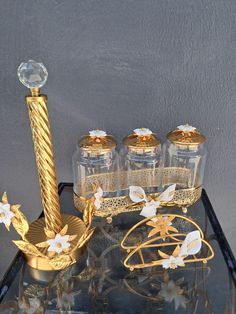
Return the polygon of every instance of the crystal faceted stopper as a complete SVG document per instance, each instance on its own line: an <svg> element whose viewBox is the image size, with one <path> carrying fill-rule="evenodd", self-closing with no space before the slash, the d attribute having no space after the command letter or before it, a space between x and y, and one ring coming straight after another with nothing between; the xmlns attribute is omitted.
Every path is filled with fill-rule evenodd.
<svg viewBox="0 0 236 314"><path fill-rule="evenodd" d="M44 85L45 85L48 75L48 73L46 67L41 63L37 62L33 60L29 60L28 62L22 62L18 68L17 72L20 82L28 88L40 88Z"/></svg>

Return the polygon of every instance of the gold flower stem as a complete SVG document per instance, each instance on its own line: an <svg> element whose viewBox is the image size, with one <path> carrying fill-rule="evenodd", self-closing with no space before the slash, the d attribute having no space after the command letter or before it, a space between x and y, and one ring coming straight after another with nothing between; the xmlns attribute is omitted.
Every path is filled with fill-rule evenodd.
<svg viewBox="0 0 236 314"><path fill-rule="evenodd" d="M42 203L44 211L46 228L57 233L59 233L61 229L61 219L59 197L57 187L57 183L55 166L53 150L51 138L50 126L48 118L48 113L46 104L47 100L46 96L39 94L39 89L35 88L31 89L32 96L27 96L26 101L28 108L34 146L35 155L38 172Z"/></svg>

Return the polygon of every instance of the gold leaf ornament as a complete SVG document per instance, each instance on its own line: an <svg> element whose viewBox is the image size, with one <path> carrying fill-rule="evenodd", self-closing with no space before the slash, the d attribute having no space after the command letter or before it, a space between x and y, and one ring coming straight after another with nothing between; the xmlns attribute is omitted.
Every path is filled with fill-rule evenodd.
<svg viewBox="0 0 236 314"><path fill-rule="evenodd" d="M177 257L179 255L180 251L180 247L178 244L172 254L172 256Z"/></svg>
<svg viewBox="0 0 236 314"><path fill-rule="evenodd" d="M11 205L11 211L16 215L17 215L21 206L20 204L14 204L16 205Z"/></svg>
<svg viewBox="0 0 236 314"><path fill-rule="evenodd" d="M169 255L168 255L160 250L158 250L158 252L161 258L162 257L164 259L169 258Z"/></svg>
<svg viewBox="0 0 236 314"><path fill-rule="evenodd" d="M95 228L91 229L89 229L89 226L85 231L84 233L79 240L77 244L71 251L72 252L79 248L81 248L88 240L89 242L89 240L93 234L95 230Z"/></svg>
<svg viewBox="0 0 236 314"><path fill-rule="evenodd" d="M49 246L48 242L46 241L39 243L36 244L37 247L41 248L45 248Z"/></svg>
<svg viewBox="0 0 236 314"><path fill-rule="evenodd" d="M14 209L13 210L14 214L15 212L15 217L13 217L12 222L13 226L18 234L24 239L25 239L25 235L26 235L29 229L29 225L27 220L23 213L22 213L18 208L14 213ZM12 207L15 206L14 204Z"/></svg>
<svg viewBox="0 0 236 314"><path fill-rule="evenodd" d="M60 255L56 257L51 260L50 260L49 264L56 270L58 270L69 266L75 263L75 260L73 259L68 255Z"/></svg>
<svg viewBox="0 0 236 314"><path fill-rule="evenodd" d="M87 201L85 209L84 208L83 220L86 225L86 226L90 226L91 224L93 215L95 211L94 198L91 199Z"/></svg>
<svg viewBox="0 0 236 314"><path fill-rule="evenodd" d="M89 241L93 234L95 230L95 228L89 230L87 230L89 231L85 233L80 239L77 245L77 248L81 248L85 243Z"/></svg>
<svg viewBox="0 0 236 314"><path fill-rule="evenodd" d="M45 235L48 236L46 237L50 239L55 237L55 233L53 231L49 230L46 228L44 228Z"/></svg>
<svg viewBox="0 0 236 314"><path fill-rule="evenodd" d="M69 242L73 241L74 240L79 236L77 235L70 235L69 238Z"/></svg>
<svg viewBox="0 0 236 314"><path fill-rule="evenodd" d="M40 252L35 246L27 241L19 240L13 240L13 243L22 251L26 254L30 255L35 256L45 257L45 255Z"/></svg>
<svg viewBox="0 0 236 314"><path fill-rule="evenodd" d="M169 216L163 216L165 217L158 216L157 219L157 221L148 221L146 224L151 227L154 228L149 232L148 237L152 237L154 235L158 233L160 233L160 236L164 237L165 235L169 234L169 232L173 232L178 233L178 230L174 227L172 225L172 220L174 219L174 215L173 217ZM163 239L164 240L166 238L163 238Z"/></svg>
<svg viewBox="0 0 236 314"><path fill-rule="evenodd" d="M60 232L61 237L62 236L66 235L68 229L68 225L66 224L62 229Z"/></svg>

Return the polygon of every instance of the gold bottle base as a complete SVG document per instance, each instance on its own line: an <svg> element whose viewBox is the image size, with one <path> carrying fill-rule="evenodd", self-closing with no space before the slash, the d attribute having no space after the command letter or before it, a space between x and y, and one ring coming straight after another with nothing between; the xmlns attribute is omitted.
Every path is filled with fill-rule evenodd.
<svg viewBox="0 0 236 314"><path fill-rule="evenodd" d="M78 235L77 239L71 241L72 248L77 243L79 238L84 234L86 227L85 223L79 218L75 216L62 214L62 227L68 224L68 228L67 235ZM38 243L43 242L47 240L44 230L45 226L45 218L40 218L31 224L28 232L26 235L27 240L34 245ZM26 261L29 266L36 270L47 271L56 271L49 263L50 259L42 257L29 255L30 254L25 254ZM76 250L71 253L66 254L70 256L77 261L81 258L80 257L84 250L83 247ZM47 248L41 248L39 249L43 254L47 254ZM35 273L34 277L37 277Z"/></svg>
<svg viewBox="0 0 236 314"><path fill-rule="evenodd" d="M64 270L41 270L30 267L32 266L27 265L27 271L34 280L39 281L44 283L48 283L53 281L57 275L59 273ZM69 271L74 275L78 275L86 266L86 262L87 254L85 253L86 245L81 248L81 255L79 259L79 263L76 263L68 267Z"/></svg>

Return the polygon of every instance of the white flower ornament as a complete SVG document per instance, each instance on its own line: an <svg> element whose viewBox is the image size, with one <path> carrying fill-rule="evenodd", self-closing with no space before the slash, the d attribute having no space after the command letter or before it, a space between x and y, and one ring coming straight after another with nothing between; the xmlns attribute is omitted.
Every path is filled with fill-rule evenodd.
<svg viewBox="0 0 236 314"><path fill-rule="evenodd" d="M130 186L129 189L129 196L131 200L135 203L146 202L148 202L148 200L146 196L146 194L143 188L142 188L138 186Z"/></svg>
<svg viewBox="0 0 236 314"><path fill-rule="evenodd" d="M197 229L196 231L193 231L188 234L187 235L182 245L181 246L179 256L183 256L184 257L190 255L194 255L198 253L201 249L202 243L200 233Z"/></svg>
<svg viewBox="0 0 236 314"><path fill-rule="evenodd" d="M160 200L163 202L169 202L173 199L176 187L176 184L174 184L170 186L160 195Z"/></svg>
<svg viewBox="0 0 236 314"><path fill-rule="evenodd" d="M41 247L42 248L47 247L47 253L49 257L53 257L56 253L59 254L63 252L66 253L68 252L71 245L69 242L75 240L77 237L77 235L68 235L66 234L68 230L68 225L65 225L60 232L56 234L52 231L50 230L44 229L47 240L43 242L36 244L37 247Z"/></svg>
<svg viewBox="0 0 236 314"><path fill-rule="evenodd" d="M7 203L3 204L5 203L0 202L0 223L4 223L6 227L10 228L8 227L10 226L12 221L11 222L12 218L16 215L11 211L11 205Z"/></svg>
<svg viewBox="0 0 236 314"><path fill-rule="evenodd" d="M194 132L196 129L196 128L187 124L185 125L181 125L177 127L177 129L183 132L190 133L190 132Z"/></svg>
<svg viewBox="0 0 236 314"><path fill-rule="evenodd" d="M184 262L183 258L179 256L175 257L173 256L168 257L170 258L165 259L162 261L162 265L164 269L167 269L172 268L170 269L175 269L179 266L184 266Z"/></svg>
<svg viewBox="0 0 236 314"><path fill-rule="evenodd" d="M161 263L164 269L174 269L178 267L179 266L184 266L184 258L185 258L190 255L194 255L198 253L201 249L202 244L200 232L198 230L188 233L180 248L179 244L170 256L166 254L159 250L158 251L159 255L164 259L161 262Z"/></svg>
<svg viewBox="0 0 236 314"><path fill-rule="evenodd" d="M107 133L105 131L101 130L93 130L89 131L89 133L90 137L101 138L106 137L107 135Z"/></svg>
<svg viewBox="0 0 236 314"><path fill-rule="evenodd" d="M155 201L151 200L153 201L147 202L146 201L145 205L140 213L141 216L148 217L156 215L156 210L159 206L160 205L160 201ZM157 222L157 218L152 218L151 220L155 222L156 220Z"/></svg>
<svg viewBox="0 0 236 314"><path fill-rule="evenodd" d="M153 133L150 129L146 128L138 128L133 131L136 135L141 136L149 136Z"/></svg>
<svg viewBox="0 0 236 314"><path fill-rule="evenodd" d="M96 208L96 209L100 209L102 201L103 191L101 187L98 187L96 193L95 192L94 197L95 199L94 204Z"/></svg>
<svg viewBox="0 0 236 314"><path fill-rule="evenodd" d="M49 246L47 250L49 251L47 252L55 252L59 254L70 247L69 239L69 235L67 235L61 236L60 234L56 234L55 238L47 240L47 242Z"/></svg>
<svg viewBox="0 0 236 314"><path fill-rule="evenodd" d="M140 211L140 215L146 217L150 217L156 215L156 210L161 204L161 202L167 203L173 199L176 186L176 184L174 184L170 186L156 199L158 200L153 200L149 201L143 188L142 188L138 186L130 186L129 189L129 196L131 200L135 203L138 203L145 202L145 204L141 212ZM155 222L157 221L157 218L152 218L151 220Z"/></svg>

